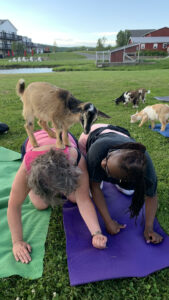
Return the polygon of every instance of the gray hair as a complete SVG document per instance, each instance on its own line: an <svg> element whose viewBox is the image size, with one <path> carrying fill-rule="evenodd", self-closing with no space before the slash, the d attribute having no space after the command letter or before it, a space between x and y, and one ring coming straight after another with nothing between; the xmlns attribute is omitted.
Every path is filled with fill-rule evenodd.
<svg viewBox="0 0 169 300"><path fill-rule="evenodd" d="M79 177L82 171L78 167L72 164L67 158L65 154L57 150L52 149L44 154L36 158L31 165L31 170L28 176L28 184L29 188L33 190L35 194L40 196L45 203L53 207L58 204L58 200L62 195L67 196L73 192L78 188L79 184Z"/></svg>

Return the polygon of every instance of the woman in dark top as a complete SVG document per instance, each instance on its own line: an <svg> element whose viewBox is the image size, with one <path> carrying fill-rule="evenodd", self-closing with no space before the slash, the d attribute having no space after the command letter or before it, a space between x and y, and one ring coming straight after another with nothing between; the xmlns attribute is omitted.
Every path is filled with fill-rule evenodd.
<svg viewBox="0 0 169 300"><path fill-rule="evenodd" d="M132 202L129 208L131 217L137 217L145 201L145 225L144 236L147 242L158 243L162 242L162 237L153 230L153 226L158 204L156 192L157 186L157 179L153 164L149 155L146 150L145 146L135 141L126 129L116 126L104 124L96 124L92 126L89 136L82 134L80 137L79 142L79 146L82 152L87 155L87 163L91 187L92 196L97 207L104 220L107 231L111 234L115 234L126 227L111 219L100 185L102 181L110 182L125 191L133 190Z"/></svg>

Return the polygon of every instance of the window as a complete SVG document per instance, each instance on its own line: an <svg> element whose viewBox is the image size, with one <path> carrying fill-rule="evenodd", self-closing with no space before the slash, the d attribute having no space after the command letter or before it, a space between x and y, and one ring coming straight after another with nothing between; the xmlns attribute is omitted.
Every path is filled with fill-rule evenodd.
<svg viewBox="0 0 169 300"><path fill-rule="evenodd" d="M158 48L158 44L156 43L153 44L153 49L157 49Z"/></svg>
<svg viewBox="0 0 169 300"><path fill-rule="evenodd" d="M168 45L167 43L163 43L163 49L166 49Z"/></svg>
<svg viewBox="0 0 169 300"><path fill-rule="evenodd" d="M141 44L141 49L145 49L145 44Z"/></svg>

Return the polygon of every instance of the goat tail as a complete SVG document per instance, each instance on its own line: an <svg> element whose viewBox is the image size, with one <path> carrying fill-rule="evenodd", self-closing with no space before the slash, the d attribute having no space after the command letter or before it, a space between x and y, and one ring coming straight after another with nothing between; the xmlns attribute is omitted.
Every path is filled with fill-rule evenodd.
<svg viewBox="0 0 169 300"><path fill-rule="evenodd" d="M25 83L24 79L19 79L19 81L17 83L16 87L16 91L17 95L21 97L23 94L25 90Z"/></svg>

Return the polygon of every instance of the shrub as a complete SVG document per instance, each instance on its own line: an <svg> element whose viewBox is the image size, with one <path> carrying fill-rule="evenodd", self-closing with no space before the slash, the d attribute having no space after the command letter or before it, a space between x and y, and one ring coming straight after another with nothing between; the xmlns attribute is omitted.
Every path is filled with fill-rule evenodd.
<svg viewBox="0 0 169 300"><path fill-rule="evenodd" d="M141 51L140 52L140 56L167 56L168 55L166 51L152 50L143 50Z"/></svg>

